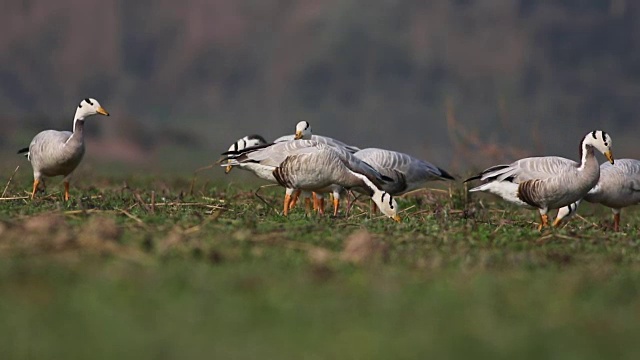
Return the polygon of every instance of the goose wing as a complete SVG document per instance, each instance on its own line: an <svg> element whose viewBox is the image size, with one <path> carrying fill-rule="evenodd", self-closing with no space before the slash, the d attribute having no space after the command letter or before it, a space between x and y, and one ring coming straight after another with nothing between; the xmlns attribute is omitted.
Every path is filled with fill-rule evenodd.
<svg viewBox="0 0 640 360"><path fill-rule="evenodd" d="M488 168L479 174L464 181L466 182L477 179L484 181L508 181L518 183L529 180L544 179L555 177L559 174L564 173L576 168L580 165L572 160L561 157L553 156L545 157L531 157L522 159L507 165L499 165Z"/></svg>
<svg viewBox="0 0 640 360"><path fill-rule="evenodd" d="M345 144L345 143L330 137L323 136L319 135L312 135L311 140L317 141L319 143L325 144L330 146L342 149L350 153L354 153L360 150L358 147L353 146Z"/></svg>
<svg viewBox="0 0 640 360"><path fill-rule="evenodd" d="M399 152L375 148L370 148L357 151L356 156L368 162L379 170L386 169L398 171L404 174L408 182L429 181L446 179L453 180L454 178L444 170L426 161L418 159L407 154Z"/></svg>
<svg viewBox="0 0 640 360"><path fill-rule="evenodd" d="M354 146L348 145L340 141L333 138L319 135L311 135L311 140L315 141L318 143L326 145L333 147L338 148L343 151L349 152L350 153L354 153L360 150L359 148ZM295 139L293 135L287 135L277 138L273 143L287 142Z"/></svg>
<svg viewBox="0 0 640 360"><path fill-rule="evenodd" d="M276 167L280 165L288 156L298 154L311 153L326 145L322 145L312 140L294 140L290 141L256 146L238 151L227 151L221 155L227 155L227 159L232 160L232 162L243 163L251 162L255 163L259 163L263 165Z"/></svg>

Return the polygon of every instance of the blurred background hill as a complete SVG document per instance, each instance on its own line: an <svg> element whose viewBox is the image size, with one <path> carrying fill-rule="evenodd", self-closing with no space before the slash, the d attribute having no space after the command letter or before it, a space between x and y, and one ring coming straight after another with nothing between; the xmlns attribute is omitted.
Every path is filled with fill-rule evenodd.
<svg viewBox="0 0 640 360"><path fill-rule="evenodd" d="M256 132L271 140L293 130L297 120L309 120L316 134L324 134L361 147L381 147L413 153L460 174L520 155L555 154L576 158L579 140L586 132L600 127L612 134L617 157L639 157L637 114L640 104L640 2L624 0L443 0L421 1L362 0L55 0L4 0L0 14L0 148L5 170L28 164L14 153L45 128L70 129L75 108L82 97L96 97L112 114L111 118L93 117L88 124L88 149L83 166L108 166L165 171L186 171L209 163L239 137Z"/></svg>

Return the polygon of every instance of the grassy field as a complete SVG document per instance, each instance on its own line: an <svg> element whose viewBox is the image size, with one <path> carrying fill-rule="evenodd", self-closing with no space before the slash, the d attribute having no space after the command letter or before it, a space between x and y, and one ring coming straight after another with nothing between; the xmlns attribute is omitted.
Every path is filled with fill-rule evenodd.
<svg viewBox="0 0 640 360"><path fill-rule="evenodd" d="M565 227L538 233L535 212L511 208L491 198L468 199L461 188L426 191L398 201L403 210L401 223L368 214L369 202L356 202L349 215L336 218L308 216L298 207L288 219L278 215L283 190L274 187L261 189L262 200L254 195L255 186L208 182L203 174L194 184L188 176L161 181L143 177L85 177L74 184L71 203L61 203L60 180L49 181L48 194L34 201L24 199L32 181L23 168L8 186L0 204L0 358L5 359L189 359L193 358L270 359L404 359L408 358L631 359L640 358L640 268L639 237L640 213L634 209L623 211L623 233L610 232L610 210L588 205Z"/></svg>

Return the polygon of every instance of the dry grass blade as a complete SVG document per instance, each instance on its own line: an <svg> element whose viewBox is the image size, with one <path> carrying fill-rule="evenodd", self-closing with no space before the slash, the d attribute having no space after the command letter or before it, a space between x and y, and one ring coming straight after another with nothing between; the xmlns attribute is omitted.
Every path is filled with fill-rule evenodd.
<svg viewBox="0 0 640 360"><path fill-rule="evenodd" d="M271 209L276 213L278 214L279 213L275 207L270 203L263 198L259 193L262 188L268 187L279 186L276 184L267 184L259 187L254 193L255 196L257 197Z"/></svg>
<svg viewBox="0 0 640 360"><path fill-rule="evenodd" d="M135 192L137 193L134 193L134 197L136 200L142 207L146 212L151 213L151 209L144 201L141 197L139 193Z"/></svg>
<svg viewBox="0 0 640 360"><path fill-rule="evenodd" d="M146 226L146 225L141 219L127 211L123 209L118 209L118 211L138 223Z"/></svg>
<svg viewBox="0 0 640 360"><path fill-rule="evenodd" d="M4 198L12 180L17 172L19 168L19 166L18 165L8 180L6 186L5 186L1 196L0 197L0 198Z"/></svg>
<svg viewBox="0 0 640 360"><path fill-rule="evenodd" d="M19 200L28 199L31 197L29 196L19 196L17 197L4 197L0 198L0 201L4 201Z"/></svg>

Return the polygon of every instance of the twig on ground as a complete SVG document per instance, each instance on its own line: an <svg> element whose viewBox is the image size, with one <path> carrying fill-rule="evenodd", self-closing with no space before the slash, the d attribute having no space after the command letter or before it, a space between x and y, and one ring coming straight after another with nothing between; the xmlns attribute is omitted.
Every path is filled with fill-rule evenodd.
<svg viewBox="0 0 640 360"><path fill-rule="evenodd" d="M9 186L12 181L12 180L17 172L19 168L19 166L17 166L13 173L8 180L6 185L4 189L0 198L4 198Z"/></svg>
<svg viewBox="0 0 640 360"><path fill-rule="evenodd" d="M150 207L145 203L138 192L134 192L134 197L137 201L147 213L150 213L151 211Z"/></svg>
<svg viewBox="0 0 640 360"><path fill-rule="evenodd" d="M24 199L28 199L31 197L29 196L19 196L17 197L4 197L0 198L0 201L20 200Z"/></svg>
<svg viewBox="0 0 640 360"><path fill-rule="evenodd" d="M262 197L259 193L262 188L268 187L279 186L276 184L267 184L259 187L254 193L255 196L257 197L277 214L279 214L279 213L276 208Z"/></svg>
<svg viewBox="0 0 640 360"><path fill-rule="evenodd" d="M131 219L139 223L140 224L145 225L143 221L141 219L127 211L123 209L118 209L118 211Z"/></svg>

